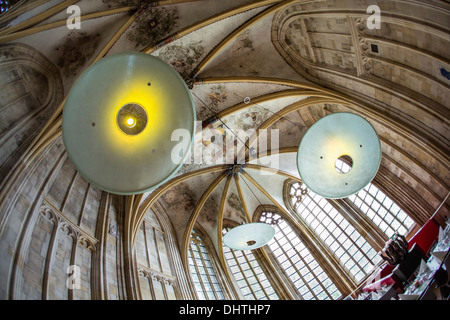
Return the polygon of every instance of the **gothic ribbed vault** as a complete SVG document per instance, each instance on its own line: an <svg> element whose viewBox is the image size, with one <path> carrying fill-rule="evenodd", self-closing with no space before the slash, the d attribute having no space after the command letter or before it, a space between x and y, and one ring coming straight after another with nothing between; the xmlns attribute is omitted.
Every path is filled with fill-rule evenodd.
<svg viewBox="0 0 450 320"><path fill-rule="evenodd" d="M449 213L448 195L450 178L449 81L450 5L443 1L384 1L380 4L382 20L380 29L369 29L367 8L373 1L275 1L137 1L114 0L92 1L42 1L20 1L0 16L0 119L1 171L0 218L0 297L4 299L139 299L196 298L190 279L188 257L191 234L195 227L207 235L220 265L226 269L221 236L223 227L256 219L262 206L270 207L292 219L297 219L286 201L285 181L301 181L296 168L297 148L307 129L322 117L335 112L351 112L361 115L373 125L381 140L383 156L380 171L373 182L415 220L410 236L432 217L442 224ZM159 57L174 67L190 86L201 127L196 136L192 156L175 177L157 189L144 194L122 197L103 192L90 185L78 174L67 158L61 136L61 117L66 96L77 77L90 65L107 55L127 51L139 51ZM75 264L90 266L83 276L83 293L66 289L55 280L67 278L62 267ZM77 5L81 13L80 29L68 28L69 5ZM346 277L336 285L348 295L360 284ZM235 132L255 133L244 146L236 136ZM299 298L285 287L279 295L285 298ZM237 291L228 284L227 298L239 298ZM154 280L149 290L141 283L142 276ZM379 246L387 239L372 235L370 241ZM268 133L268 146L260 142L263 129ZM231 160L220 162L221 156L231 155ZM232 141L225 150L220 141ZM158 253L152 252L150 242L154 243ZM332 265L333 258L327 258L327 265Z"/></svg>

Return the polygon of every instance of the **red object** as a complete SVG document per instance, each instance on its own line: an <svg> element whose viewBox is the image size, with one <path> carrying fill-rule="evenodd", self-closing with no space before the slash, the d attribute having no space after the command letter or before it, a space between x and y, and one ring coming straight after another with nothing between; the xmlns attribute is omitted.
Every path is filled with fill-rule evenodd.
<svg viewBox="0 0 450 320"><path fill-rule="evenodd" d="M434 219L430 219L411 239L409 242L409 250L413 244L417 243L417 244L423 251L424 255L428 255L430 249L434 242L437 242L439 233L439 225Z"/></svg>
<svg viewBox="0 0 450 320"><path fill-rule="evenodd" d="M375 292L383 287L389 287L393 285L397 288L398 282L395 276L392 273L387 276L378 280L376 280L378 277L375 278L376 281L364 287L363 290L365 292Z"/></svg>
<svg viewBox="0 0 450 320"><path fill-rule="evenodd" d="M408 243L409 250L416 243L419 248L421 249L424 256L427 256L429 251L434 243L438 240L439 230L439 225L434 219L430 219L427 223L425 223L421 229L412 237ZM377 275L372 276L372 281L366 285L363 289L364 292L370 292L375 291L379 289L383 286L387 286L396 285L401 288L401 283L395 276L392 272L395 266L387 265L380 271L381 272Z"/></svg>

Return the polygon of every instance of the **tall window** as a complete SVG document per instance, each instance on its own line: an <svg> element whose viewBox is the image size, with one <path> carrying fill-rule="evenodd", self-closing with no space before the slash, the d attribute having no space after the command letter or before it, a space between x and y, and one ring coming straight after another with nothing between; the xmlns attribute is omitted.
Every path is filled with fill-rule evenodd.
<svg viewBox="0 0 450 320"><path fill-rule="evenodd" d="M365 214L390 238L396 231L401 234L405 235L412 226L413 226L414 222L405 212L380 190L374 184L370 184L362 190L348 198L351 201Z"/></svg>
<svg viewBox="0 0 450 320"><path fill-rule="evenodd" d="M275 236L268 244L270 249L297 289L305 300L327 300L340 298L341 294L333 283L308 250L301 241L290 225L279 214L268 212L263 212L260 217L260 222L268 223L273 225L276 231Z"/></svg>
<svg viewBox="0 0 450 320"><path fill-rule="evenodd" d="M222 291L216 276L208 253L202 239L194 229L191 234L191 241L189 247L189 268L194 284L197 293L200 300L221 300L225 299Z"/></svg>
<svg viewBox="0 0 450 320"><path fill-rule="evenodd" d="M390 238L396 231L401 234L405 235L415 222L397 205L385 194L374 185L371 182L369 185L357 193L347 198L352 202L365 214ZM336 170L340 172L345 173L351 170L351 166L346 161L336 160Z"/></svg>
<svg viewBox="0 0 450 320"><path fill-rule="evenodd" d="M358 282L368 275L376 261L378 257L376 252L354 227L324 198L311 191L306 189L297 182L291 185L290 192L291 203L293 208L335 254L339 259L342 265L346 267L354 278Z"/></svg>
<svg viewBox="0 0 450 320"><path fill-rule="evenodd" d="M277 300L279 299L266 276L252 252L251 250L233 250L224 245L224 255L228 265L245 299L250 300ZM230 228L223 228L223 234L229 231Z"/></svg>

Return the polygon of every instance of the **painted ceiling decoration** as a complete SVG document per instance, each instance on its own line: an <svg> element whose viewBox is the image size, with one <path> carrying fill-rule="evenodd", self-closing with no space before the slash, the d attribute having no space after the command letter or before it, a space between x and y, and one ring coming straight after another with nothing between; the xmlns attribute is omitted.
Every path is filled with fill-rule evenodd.
<svg viewBox="0 0 450 320"><path fill-rule="evenodd" d="M233 150L235 155L244 154L245 162L263 156L294 153L307 129L318 119L334 112L351 112L362 115L372 123L377 131L400 130L399 134L409 130L407 124L396 121L396 117L386 117L382 112L341 93L315 83L317 79L325 79L321 74L335 74L340 76L365 78L373 75L374 62L395 63L378 58L374 53L375 44L381 50L395 42L399 43L399 39L383 40L377 30L370 30L364 25L368 17L363 3L358 9L344 13L332 10L318 11L321 6L328 8L327 1L318 1L316 7L295 1L255 1L226 9L214 16L201 19L194 23L184 20L179 11L188 7L181 2L165 6L164 1L152 6L135 7L137 1L104 1L108 8L88 14L82 7L82 19L86 24L96 20L102 21L106 27L115 16L122 16L123 23L109 39L96 39L95 44L102 42L103 49L93 48L97 53L96 57L76 57L93 64L104 56L126 49L138 50L165 60L184 77L193 94L198 116L197 121L202 121L203 129L213 128L217 132L225 128L248 130L278 129L284 137L276 148L267 147L255 156L255 149L250 155L248 145L240 150ZM51 31L66 23L65 19L30 27L31 23L36 24L59 12L61 4L39 14L29 21L0 32L0 41L5 42ZM30 150L30 154L39 150L39 145L50 141L40 141L41 137L55 139L60 131L60 116L64 103L48 124L36 139ZM196 164L193 158L178 173L184 175L209 165L204 163ZM391 34L394 27L403 26L401 14L383 20ZM194 148L215 143L211 139L204 141L205 132L197 132L194 142ZM427 110L447 123L437 103L441 101L428 105ZM266 56L265 64L258 63L260 71L254 72L257 54ZM417 143L427 149L439 152L439 145L425 144L418 139ZM140 198L155 201L159 192L145 193ZM65 75L67 87L75 80L73 70ZM379 136L383 144L395 149L382 132ZM97 33L86 27L72 34ZM131 219L136 227L141 218L139 213ZM223 130L223 140L236 138ZM202 37L205 30L217 36L208 38ZM146 16L154 17L148 25L143 25ZM215 164L218 160L213 152L211 158ZM442 153L442 166L448 164ZM191 7L199 6L192 2L188 2ZM281 166L295 167L282 162ZM294 176L299 177L295 171L289 171ZM64 1L65 5L77 1ZM402 46L407 50L412 50L410 46ZM84 54L94 55L85 49ZM228 73L222 68L228 65ZM72 48L77 48L76 43L72 43ZM448 139L439 139L441 144ZM425 97L426 102L433 97ZM69 46L64 52L70 52ZM250 139L256 139L258 133ZM335 36L327 37L331 33Z"/></svg>
<svg viewBox="0 0 450 320"><path fill-rule="evenodd" d="M439 207L448 216L448 204L442 205L450 187L450 102L448 98L450 61L448 51L450 6L442 1L430 1L424 4L415 1L391 0L380 2L382 21L380 29L369 29L367 8L374 1L318 1L278 0L206 1L166 0L154 2L117 0L89 1L65 0L56 5L40 1L33 1L11 9L0 20L0 45L23 44L34 48L60 68L65 94L40 130L30 140L22 157L8 174L10 180L18 169L34 160L63 135L64 111L74 102L68 94L84 70L113 55L131 52L157 57L176 70L191 94L197 122L192 134L192 149L183 165L168 180L160 179L155 188L142 188L124 198L126 210L123 223L125 242L124 254L132 257L140 228L147 213L156 206L163 207L173 226L181 252L187 252L194 227L199 226L207 233L217 251L221 263L225 265L222 233L225 225L252 225L257 207L272 206L288 217L294 216L286 205L284 188L286 180L304 184L297 169L297 154L301 141L311 127L329 115L350 113L364 119L377 134L381 156L377 158L379 171L374 180L396 195L399 202L410 209L416 222L426 222ZM68 30L66 7L77 4L81 9L81 29ZM6 195L13 190L13 184L1 184ZM36 10L26 19L14 20L29 10ZM246 132L243 142L238 136L238 132ZM186 269L188 255L181 256ZM417 15L413 17L406 14L414 9ZM171 121L162 117L160 126ZM52 38L50 47L42 40Z"/></svg>

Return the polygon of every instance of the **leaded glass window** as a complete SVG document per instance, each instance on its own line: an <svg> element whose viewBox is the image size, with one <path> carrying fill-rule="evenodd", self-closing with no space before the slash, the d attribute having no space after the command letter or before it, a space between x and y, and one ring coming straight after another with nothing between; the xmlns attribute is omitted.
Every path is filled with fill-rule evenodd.
<svg viewBox="0 0 450 320"><path fill-rule="evenodd" d="M270 212L263 212L260 217L260 222L272 223L276 231L275 236L268 244L268 246L299 292L305 300L328 300L340 298L341 294L337 288L318 263L300 239L289 223L278 214Z"/></svg>
<svg viewBox="0 0 450 320"><path fill-rule="evenodd" d="M189 247L189 254L188 259L190 272L197 294L200 300L221 300L225 299L221 288L216 276L210 257L202 239L194 229L191 235L191 241Z"/></svg>
<svg viewBox="0 0 450 320"><path fill-rule="evenodd" d="M224 245L224 255L227 263L243 295L246 300L278 300L278 297L271 285L265 274L251 250L233 250ZM230 228L227 227L222 230L224 235Z"/></svg>
<svg viewBox="0 0 450 320"><path fill-rule="evenodd" d="M348 199L352 202L386 234L389 237L393 236L395 232L405 235L414 224L414 221L392 200L372 183L357 193L348 197ZM336 160L336 169L338 172L345 173L351 170L348 160L346 161Z"/></svg>
<svg viewBox="0 0 450 320"><path fill-rule="evenodd" d="M379 189L372 183L357 193L347 198L351 201L365 214L390 238L396 231L400 234L405 235L415 222L397 205Z"/></svg>
<svg viewBox="0 0 450 320"><path fill-rule="evenodd" d="M296 196L298 193L298 189L305 189L297 181L291 185L290 193L292 206L308 226L312 229L331 250L335 254L342 264L358 282L368 275L379 258L375 250L362 236L343 216L336 208L332 206L328 200L316 194L310 190L303 193L301 201Z"/></svg>

